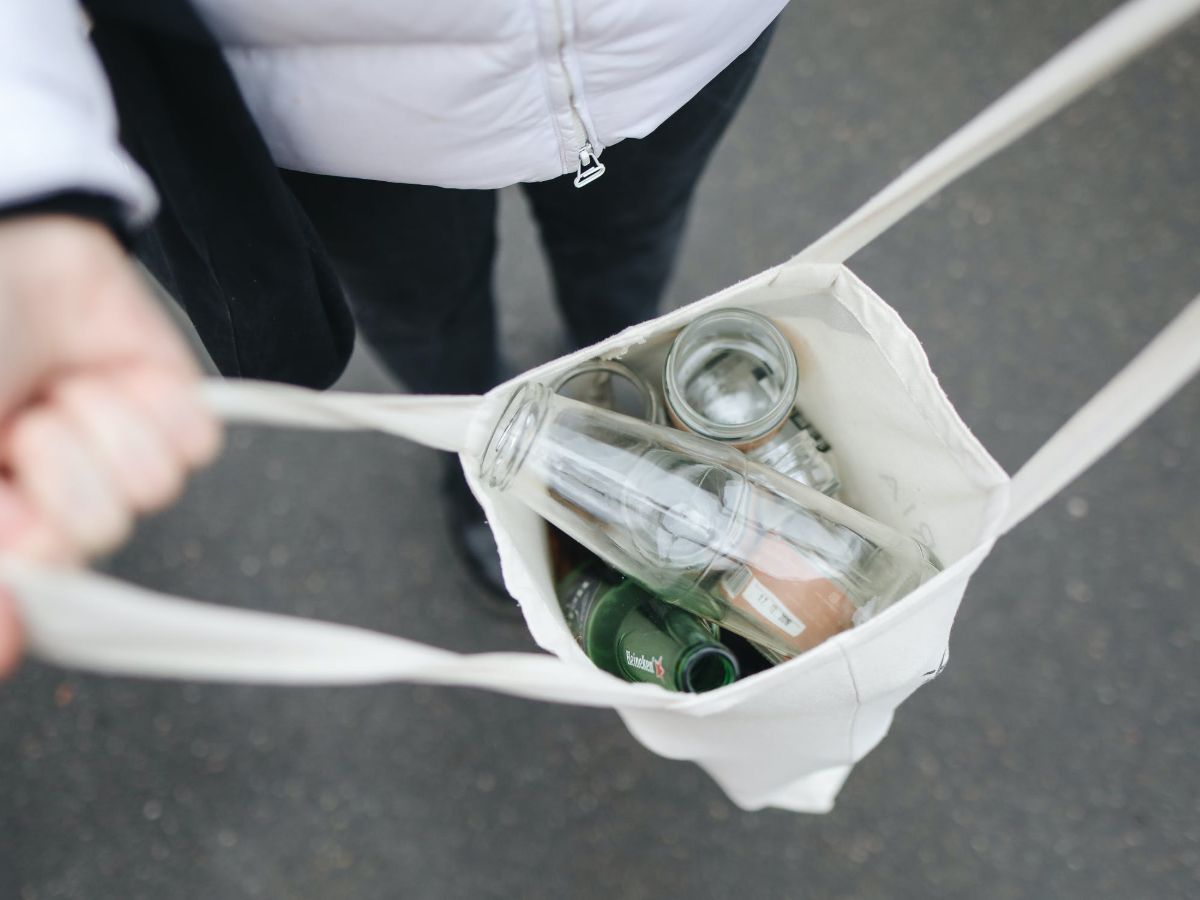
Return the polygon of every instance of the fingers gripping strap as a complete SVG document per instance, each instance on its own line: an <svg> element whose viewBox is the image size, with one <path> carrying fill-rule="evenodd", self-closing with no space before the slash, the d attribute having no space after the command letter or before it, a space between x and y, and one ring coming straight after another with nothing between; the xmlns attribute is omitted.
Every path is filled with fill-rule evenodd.
<svg viewBox="0 0 1200 900"><path fill-rule="evenodd" d="M1002 96L842 222L795 257L793 263L843 262L956 178L1016 140L1200 11L1200 0L1134 0L1119 7Z"/></svg>
<svg viewBox="0 0 1200 900"><path fill-rule="evenodd" d="M0 563L0 576L16 598L31 651L44 660L65 666L114 675L279 685L352 685L400 681L478 687L526 698L591 706L660 707L679 700L650 685L629 685L596 670L570 665L548 654L514 653L458 654L388 635L338 624L206 604L145 590L95 573L43 569L5 560Z"/></svg>
<svg viewBox="0 0 1200 900"><path fill-rule="evenodd" d="M1050 439L1018 472L1012 481L1010 507L1001 528L1002 533L1008 531L1058 493L1136 427L1200 370L1200 297L1198 297L1131 362L1065 424Z"/></svg>
<svg viewBox="0 0 1200 900"><path fill-rule="evenodd" d="M477 396L427 396L396 394L360 394L319 391L268 382L210 379L203 387L204 395L211 408L228 421L325 430L349 430L370 429L398 436L434 448L456 452L465 449L470 425L484 400Z"/></svg>

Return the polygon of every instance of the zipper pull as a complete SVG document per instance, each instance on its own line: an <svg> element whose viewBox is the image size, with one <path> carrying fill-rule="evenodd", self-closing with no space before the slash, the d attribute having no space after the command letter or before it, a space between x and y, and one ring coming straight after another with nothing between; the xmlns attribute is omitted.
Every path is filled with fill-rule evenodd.
<svg viewBox="0 0 1200 900"><path fill-rule="evenodd" d="M599 161L594 152L592 146L589 141L583 145L578 152L579 163L574 183L575 188L581 188L601 177L606 171L605 165Z"/></svg>

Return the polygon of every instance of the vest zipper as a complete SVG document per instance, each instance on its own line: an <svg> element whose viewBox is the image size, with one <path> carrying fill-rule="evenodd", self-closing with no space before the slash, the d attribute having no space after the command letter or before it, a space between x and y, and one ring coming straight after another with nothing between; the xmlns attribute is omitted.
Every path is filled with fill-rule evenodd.
<svg viewBox="0 0 1200 900"><path fill-rule="evenodd" d="M580 188L600 178L606 172L606 166L597 159L590 142L585 142L578 152L579 164L574 182L575 188Z"/></svg>
<svg viewBox="0 0 1200 900"><path fill-rule="evenodd" d="M578 148L575 152L578 160L574 187L581 188L600 178L606 171L605 165L600 162L591 140L587 133L586 126L578 108L576 87L566 60L566 34L563 5L568 0L555 0L556 23L558 32L558 55L567 90L567 98Z"/></svg>

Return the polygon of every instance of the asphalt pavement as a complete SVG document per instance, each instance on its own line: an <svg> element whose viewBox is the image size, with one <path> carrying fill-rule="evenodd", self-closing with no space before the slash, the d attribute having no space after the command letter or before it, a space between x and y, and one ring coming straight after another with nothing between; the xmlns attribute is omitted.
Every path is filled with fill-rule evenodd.
<svg viewBox="0 0 1200 900"><path fill-rule="evenodd" d="M901 707L888 739L855 769L831 815L738 811L697 767L656 758L628 736L615 714L519 701L475 691L408 686L316 690L161 683L94 677L30 662L0 693L0 899L470 898L1183 898L1200 896L1200 385L1192 384L1068 490L1001 542L972 582L955 626L948 670ZM850 262L922 338L935 372L968 425L1012 472L1200 289L1200 21L939 196ZM696 299L795 253L1115 3L1090 0L963 3L952 0L813 0L787 9L758 82L705 177L667 307ZM225 457L195 481L181 504L148 522L107 568L140 584L215 601L355 623L460 650L531 649L521 623L485 614L445 544L432 453L386 438L233 428ZM506 353L517 370L556 356L563 342L535 236L519 192L503 194L498 279ZM357 390L395 390L367 353L357 355L341 386Z"/></svg>

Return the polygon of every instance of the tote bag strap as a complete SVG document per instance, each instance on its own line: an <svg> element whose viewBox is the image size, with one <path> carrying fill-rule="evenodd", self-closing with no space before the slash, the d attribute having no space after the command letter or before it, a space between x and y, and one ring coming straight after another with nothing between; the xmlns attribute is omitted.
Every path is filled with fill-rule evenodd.
<svg viewBox="0 0 1200 900"><path fill-rule="evenodd" d="M113 675L285 685L342 685L401 681L477 687L532 699L604 707L662 707L688 699L683 695L670 695L650 685L632 685L583 664L573 665L545 653L458 654L402 638L335 623L202 603L141 588L97 573L41 567L11 559L0 559L0 581L16 599L30 652L49 663ZM210 381L203 386L208 403L227 420L323 430L373 429L444 450L461 450L483 397L437 397L325 393L276 384L241 381Z"/></svg>
<svg viewBox="0 0 1200 900"><path fill-rule="evenodd" d="M1058 493L1135 428L1200 370L1200 297L1197 297L1097 394L1067 421L1018 471L1011 484L1010 505L1000 527L1000 533L1006 533Z"/></svg>
<svg viewBox="0 0 1200 900"><path fill-rule="evenodd" d="M796 263L842 263L952 181L1013 142L1185 22L1200 9L1200 0L1133 0L1122 5L1056 54L898 177L839 224L784 265Z"/></svg>
<svg viewBox="0 0 1200 900"><path fill-rule="evenodd" d="M783 266L813 263L842 263L959 176L1000 151L1200 11L1200 0L1131 0L1112 12L998 99L830 231ZM1073 417L1023 466L1013 480L1010 507L1000 529L1007 532L1066 486L1177 391L1200 368L1200 299L1194 301L1148 347Z"/></svg>
<svg viewBox="0 0 1200 900"><path fill-rule="evenodd" d="M457 452L466 448L470 425L484 401L482 397L471 395L358 394L339 392L322 392L281 384L248 380L209 379L202 388L210 407L227 421L321 430L375 430L438 449Z"/></svg>
<svg viewBox="0 0 1200 900"><path fill-rule="evenodd" d="M0 579L16 599L30 652L44 661L70 668L112 675L274 685L323 686L409 682L477 687L532 699L604 707L662 707L677 699L652 686L627 684L594 668L569 664L547 653L460 654L390 635L336 623L209 604L151 591L91 572L43 568L11 560L0 560Z"/></svg>

